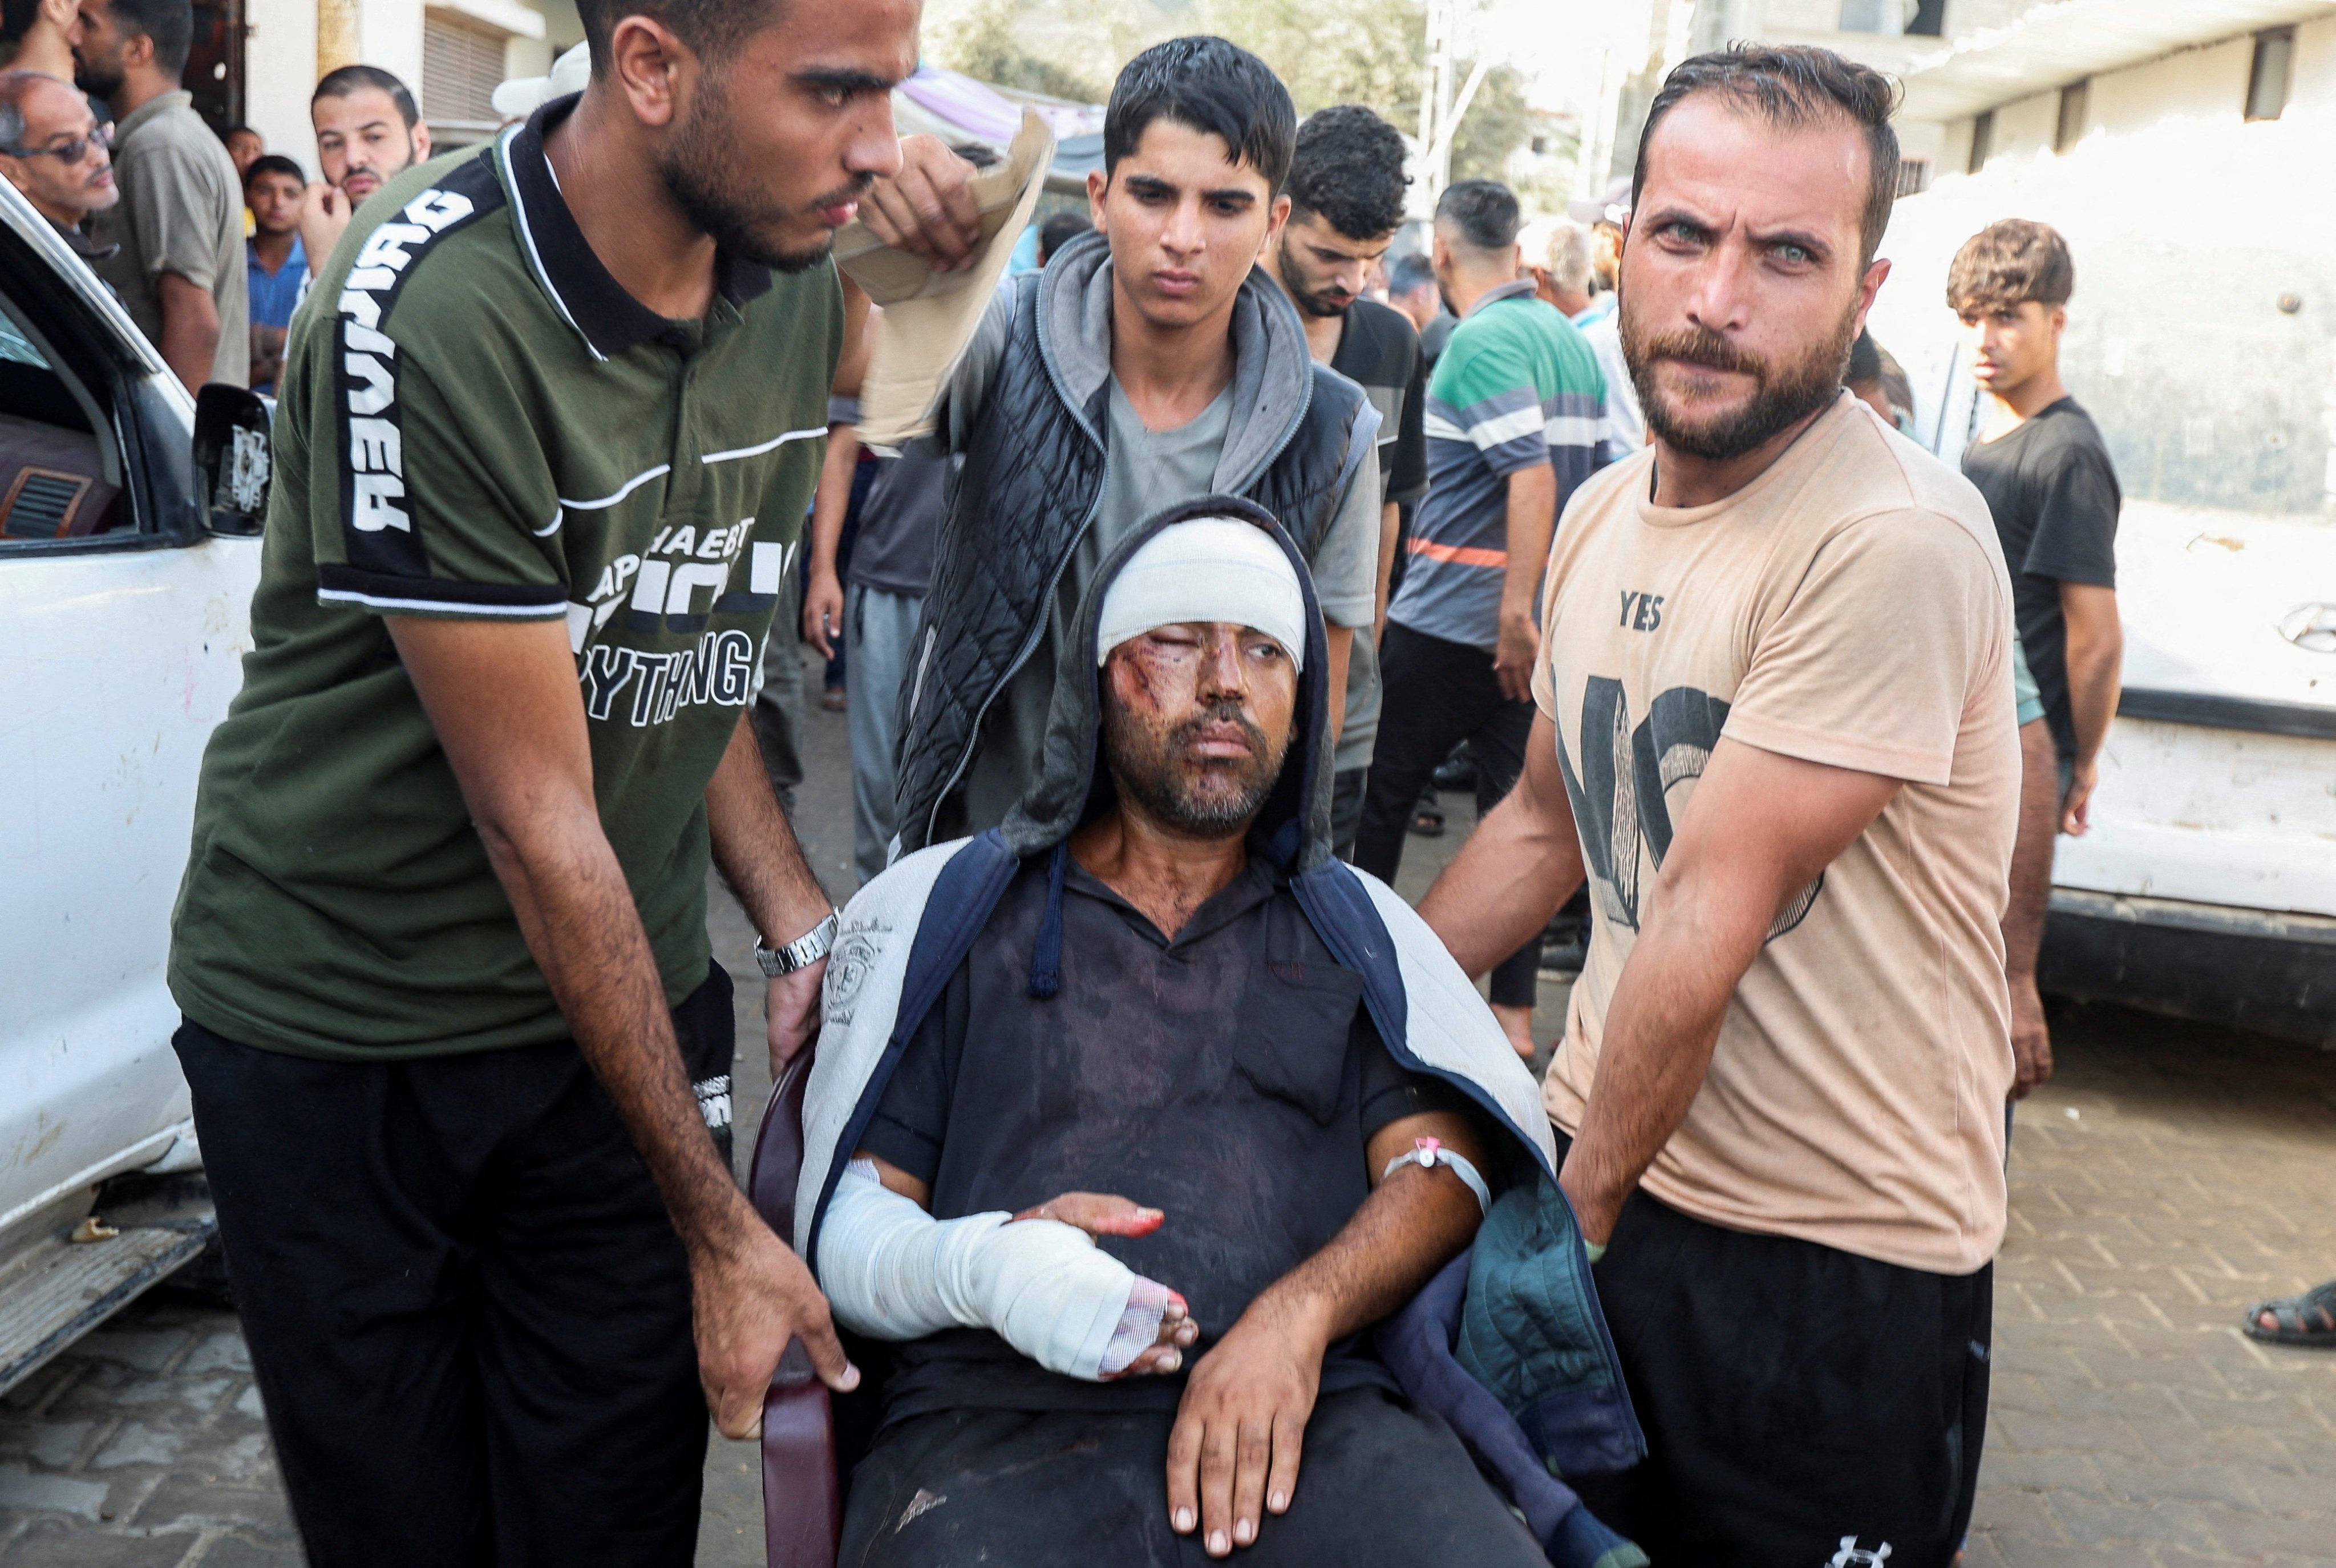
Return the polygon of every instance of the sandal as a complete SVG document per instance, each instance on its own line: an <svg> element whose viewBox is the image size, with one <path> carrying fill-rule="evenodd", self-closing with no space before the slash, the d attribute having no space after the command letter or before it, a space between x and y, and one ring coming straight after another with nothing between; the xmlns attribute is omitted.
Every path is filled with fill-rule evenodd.
<svg viewBox="0 0 2336 1568"><path fill-rule="evenodd" d="M2262 1342L2336 1349L2336 1281L2331 1281L2294 1297L2261 1301L2248 1310L2244 1324L2245 1333ZM2266 1329L2258 1320L2265 1312L2271 1313L2277 1327Z"/></svg>
<svg viewBox="0 0 2336 1568"><path fill-rule="evenodd" d="M1441 837L1445 828L1445 816L1436 791L1432 785L1424 792L1413 813L1407 831L1414 835L1430 838Z"/></svg>

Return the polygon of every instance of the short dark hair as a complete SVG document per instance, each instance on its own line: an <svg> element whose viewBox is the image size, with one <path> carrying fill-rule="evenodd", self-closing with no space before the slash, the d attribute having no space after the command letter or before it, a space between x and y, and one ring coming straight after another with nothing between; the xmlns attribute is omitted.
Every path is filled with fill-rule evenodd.
<svg viewBox="0 0 2336 1568"><path fill-rule="evenodd" d="M1401 133L1370 109L1357 103L1327 107L1308 117L1298 130L1289 184L1294 218L1319 214L1340 235L1354 240L1372 240L1395 229L1403 220L1406 190L1410 181L1405 170L1406 150Z"/></svg>
<svg viewBox="0 0 2336 1568"><path fill-rule="evenodd" d="M1058 210L1045 219L1040 228L1037 244L1038 257L1042 267L1066 245L1081 234L1094 231L1090 215L1084 211Z"/></svg>
<svg viewBox="0 0 2336 1568"><path fill-rule="evenodd" d="M1848 385L1877 383L1881 380L1883 372L1879 348L1868 331L1863 329L1852 345L1844 380Z"/></svg>
<svg viewBox="0 0 2336 1568"><path fill-rule="evenodd" d="M173 80L182 76L191 46L193 25L191 0L106 0L109 11L124 35L144 35L152 41L156 68Z"/></svg>
<svg viewBox="0 0 2336 1568"><path fill-rule="evenodd" d="M1946 289L1948 306L1957 312L2008 308L2033 300L2053 309L2065 305L2074 293L2074 265L2065 240L2057 230L2041 222L2015 219L1995 222L1965 242L1951 263Z"/></svg>
<svg viewBox="0 0 2336 1568"><path fill-rule="evenodd" d="M1261 59L1222 37L1197 35L1173 39L1143 51L1127 63L1114 83L1106 110L1103 137L1106 178L1121 159L1132 152L1151 123L1163 118L1224 141L1231 163L1246 162L1267 179L1270 190L1279 195L1289 178L1297 132L1295 107L1287 88Z"/></svg>
<svg viewBox="0 0 2336 1568"><path fill-rule="evenodd" d="M1896 194L1901 151L1891 121L1900 93L1889 76L1816 46L1738 44L1689 58L1673 69L1651 103L1640 136L1631 190L1634 210L1641 198L1657 128L1672 109L1695 93L1717 93L1777 128L1800 129L1835 115L1863 130L1869 155L1868 192L1861 225L1864 260L1870 263L1885 232Z"/></svg>
<svg viewBox="0 0 2336 1568"><path fill-rule="evenodd" d="M394 74L377 67L363 64L342 66L324 75L312 94L312 103L326 97L345 98L368 88L382 90L389 96L410 132L420 121L420 114L414 97L404 83Z"/></svg>
<svg viewBox="0 0 2336 1568"><path fill-rule="evenodd" d="M1438 225L1450 224L1467 246L1488 254L1499 252L1514 245L1523 223L1519 204L1514 193L1499 181L1469 179L1447 187L1437 201L1434 219Z"/></svg>
<svg viewBox="0 0 2336 1568"><path fill-rule="evenodd" d="M1389 270L1388 291L1390 297L1406 295L1423 286L1434 287L1436 283L1432 260L1425 255L1414 251L1399 258Z"/></svg>
<svg viewBox="0 0 2336 1568"><path fill-rule="evenodd" d="M270 153L256 158L244 176L244 186L247 191L258 178L268 174L288 176L305 187L307 176L299 164L287 156Z"/></svg>
<svg viewBox="0 0 2336 1568"><path fill-rule="evenodd" d="M746 37L780 19L788 0L577 0L577 8L589 50L592 77L599 78L608 65L609 44L615 24L628 15L645 15L666 25L698 55L709 72L715 70Z"/></svg>
<svg viewBox="0 0 2336 1568"><path fill-rule="evenodd" d="M0 42L15 43L20 41L29 30L37 16L39 0L0 0Z"/></svg>

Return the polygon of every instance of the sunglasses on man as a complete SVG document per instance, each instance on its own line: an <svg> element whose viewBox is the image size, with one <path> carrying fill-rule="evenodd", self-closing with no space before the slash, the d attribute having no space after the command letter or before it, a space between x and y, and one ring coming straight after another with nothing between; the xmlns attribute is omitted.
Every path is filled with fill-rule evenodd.
<svg viewBox="0 0 2336 1568"><path fill-rule="evenodd" d="M44 148L0 148L0 153L21 158L45 156L54 157L66 165L79 163L86 158L92 147L111 151L114 129L111 122L95 126L89 134Z"/></svg>

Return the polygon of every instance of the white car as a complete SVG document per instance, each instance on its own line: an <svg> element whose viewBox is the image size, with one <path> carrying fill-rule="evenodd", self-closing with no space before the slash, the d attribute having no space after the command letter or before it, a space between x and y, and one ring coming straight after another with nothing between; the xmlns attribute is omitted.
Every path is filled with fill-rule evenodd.
<svg viewBox="0 0 2336 1568"><path fill-rule="evenodd" d="M240 388L208 387L198 408L110 294L13 188L0 182L0 1392L203 1249L213 1229L200 1182L149 1183L134 1196L117 1179L200 1171L188 1092L170 1043L180 1017L164 984L170 913L189 846L197 776L207 739L238 687L266 485L265 411ZM210 450L195 453L199 424Z"/></svg>
<svg viewBox="0 0 2336 1568"><path fill-rule="evenodd" d="M2125 638L2121 702L2103 747L2088 833L2058 840L2051 907L2038 977L2046 992L2244 1027L2313 1044L2336 1045L2336 526L2321 520L2127 499L2117 540L2118 603ZM1959 457L1980 394L1952 339L1926 342L1907 334L1942 394L1921 420L1932 448L1951 463Z"/></svg>

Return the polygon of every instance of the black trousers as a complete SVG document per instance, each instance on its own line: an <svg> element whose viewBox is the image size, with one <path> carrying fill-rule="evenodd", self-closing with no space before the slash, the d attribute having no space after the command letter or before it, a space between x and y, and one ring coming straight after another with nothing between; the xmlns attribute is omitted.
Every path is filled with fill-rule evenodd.
<svg viewBox="0 0 2336 1568"><path fill-rule="evenodd" d="M313 1568L355 1565L687 1565L694 1560L708 1420L697 1377L687 1261L662 1203L612 1104L572 1043L381 1064L312 1060L248 1047L187 1020L173 1039L187 1077L236 1299L292 1508ZM734 1028L729 979L718 969L674 1016L691 1076L712 1119L725 1120Z"/></svg>
<svg viewBox="0 0 2336 1568"><path fill-rule="evenodd" d="M908 1418L886 1428L852 1474L838 1568L950 1568L979 1562L1028 1568L1200 1568L1208 1563L1200 1530L1181 1536L1171 1531L1163 1473L1173 1411L1054 1412L953 1410ZM1325 1568L1329 1565L1433 1565L1437 1568L1546 1568L1546 1558L1439 1417L1374 1387L1322 1396L1307 1425L1298 1482L1287 1514L1264 1516L1256 1542L1229 1560L1243 1568Z"/></svg>
<svg viewBox="0 0 2336 1568"><path fill-rule="evenodd" d="M1639 1543L1660 1568L1814 1568L1829 1563L1872 1563L1886 1544L1888 1568L1949 1568L1970 1524L1981 1451L1989 1389L1992 1265L1967 1276L1940 1275L1876 1261L1801 1240L1734 1231L1698 1221L1640 1192L1627 1200L1595 1279L1650 1455L1621 1476L1568 1478L1602 1521Z"/></svg>
<svg viewBox="0 0 2336 1568"><path fill-rule="evenodd" d="M1483 649L1431 637L1391 621L1381 642L1382 714L1351 863L1391 883L1399 869L1410 818L1432 773L1462 740L1472 740L1477 762L1475 792L1480 818L1510 792L1521 772L1535 711L1533 702L1504 697L1494 672L1493 656ZM1538 935L1492 970L1491 998L1495 1004L1531 1008L1535 1002L1541 944Z"/></svg>

